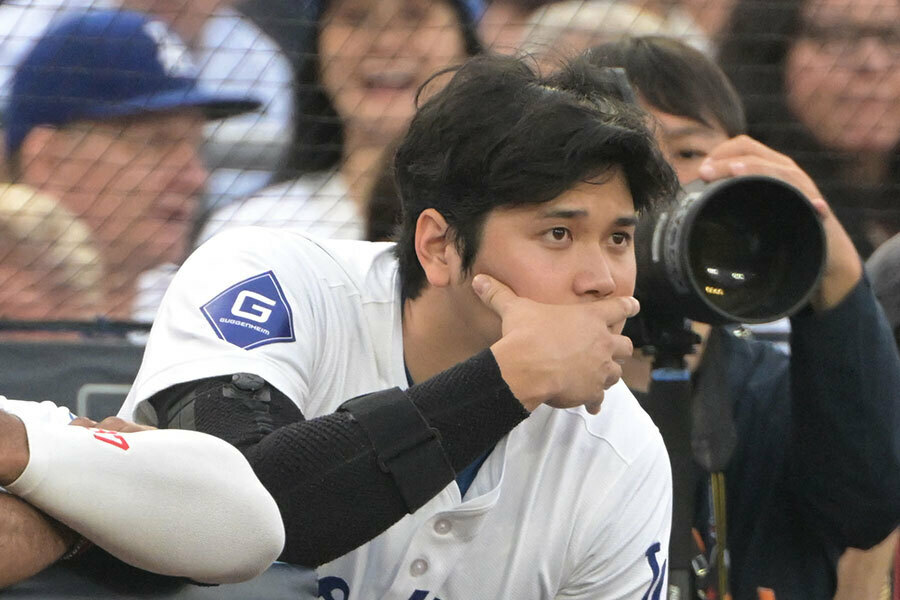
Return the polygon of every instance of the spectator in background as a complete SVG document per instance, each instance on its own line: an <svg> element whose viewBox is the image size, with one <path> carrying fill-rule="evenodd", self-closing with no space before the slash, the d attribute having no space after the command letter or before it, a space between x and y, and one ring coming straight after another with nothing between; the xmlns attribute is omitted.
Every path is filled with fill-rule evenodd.
<svg viewBox="0 0 900 600"><path fill-rule="evenodd" d="M479 35L486 48L494 52L509 54L515 53L528 29L528 22L534 11L544 6L553 4L556 0L487 0L485 9L478 23L478 29Z"/></svg>
<svg viewBox="0 0 900 600"><path fill-rule="evenodd" d="M193 214L208 174L199 159L203 125L207 120L256 109L258 102L246 96L209 93L200 87L186 50L164 25L138 14L119 11L96 11L69 18L45 33L17 69L4 118L7 165L13 182L27 185L56 198L60 204L89 227L93 241L102 258L104 293L102 313L109 318L127 318L133 315L140 274L164 263L179 263L185 254Z"/></svg>
<svg viewBox="0 0 900 600"><path fill-rule="evenodd" d="M740 0L724 36L719 59L745 102L750 135L780 151L789 154L811 175L849 231L859 251L865 256L900 229L900 52L900 0Z"/></svg>
<svg viewBox="0 0 900 600"><path fill-rule="evenodd" d="M564 58L575 56L593 46L627 36L656 34L682 38L702 51L709 51L710 45L701 30L684 23L667 20L654 11L644 8L640 2L626 2L615 0L567 0L552 3L533 12L527 23L525 35L519 43L519 49L535 56L542 67L551 68L562 63Z"/></svg>
<svg viewBox="0 0 900 600"><path fill-rule="evenodd" d="M732 402L728 417L736 431L736 448L725 471L730 586L736 600L757 599L757 588L771 588L775 598L827 598L834 594L837 557L849 546L870 547L887 536L900 519L900 439L900 361L851 241L828 209L811 179L788 158L741 134L745 122L740 100L722 71L704 55L673 39L651 37L624 40L594 48L584 56L593 65L624 68L641 103L657 122L656 137L683 184L699 178L710 181L741 174L765 174L790 182L816 203L826 232L828 258L822 283L811 300L811 308L792 317L791 358L767 344L737 336L715 327L694 378L694 403L711 396L717 403ZM623 378L642 403L665 391L666 381L650 381L649 360L642 374L629 367ZM706 550L711 552L716 538L709 517L708 486L703 486L694 516ZM850 567L881 576L888 570L884 558L870 562L865 555L850 557Z"/></svg>
<svg viewBox="0 0 900 600"><path fill-rule="evenodd" d="M210 205L223 204L256 191L266 185L277 168L290 142L293 106L291 65L275 43L248 19L232 7L230 0L7 0L0 4L0 106L8 101L8 85L19 62L53 21L82 11L121 9L147 13L165 22L186 44L198 69L198 78L211 91L243 95L251 93L263 103L261 107L238 117L207 124L204 131L206 156L211 172L206 192Z"/></svg>
<svg viewBox="0 0 900 600"><path fill-rule="evenodd" d="M395 178L394 165L394 157L399 143L398 139L385 149L377 165L376 171L377 175L365 202L365 240L372 241L393 241L401 223L402 212L400 197Z"/></svg>
<svg viewBox="0 0 900 600"><path fill-rule="evenodd" d="M40 193L25 185L0 184L0 318L13 318L30 320L65 319L89 319L101 314L105 296L102 259L93 242L90 229L61 204L55 197Z"/></svg>
<svg viewBox="0 0 900 600"><path fill-rule="evenodd" d="M894 333L895 341L900 349L900 234L897 234L878 248L866 262L866 272L872 284L873 290L883 308ZM900 598L900 546L898 546L898 531L894 535L879 546L877 557L865 555L859 551L849 552L843 557L840 566L840 576L849 579L859 580L859 586L867 586L880 591L884 589L884 579L871 576L871 572L860 567L874 560L883 561L888 552L893 554L893 599ZM856 600L857 597L849 593L835 600ZM880 598L888 598L887 594Z"/></svg>
<svg viewBox="0 0 900 600"><path fill-rule="evenodd" d="M414 113L416 91L429 75L445 67L459 63L480 49L472 24L476 8L462 0L336 0L305 3L307 14L294 34L308 45L297 66L297 113L293 149L282 172L283 183L266 189L255 198L229 206L212 214L199 238L201 242L223 228L254 224L293 228L324 237L362 239L363 201L372 182L379 155L391 141L403 133Z"/></svg>
<svg viewBox="0 0 900 600"><path fill-rule="evenodd" d="M643 4L644 8L655 11L665 16L666 20L675 23L683 24L685 28L685 33L692 33L699 29L705 39L713 41L713 47L717 45L723 29L727 25L736 0L645 0Z"/></svg>
<svg viewBox="0 0 900 600"><path fill-rule="evenodd" d="M874 292L882 305L894 331L895 338L900 347L900 234L897 234L878 248L866 262L866 271L872 283Z"/></svg>

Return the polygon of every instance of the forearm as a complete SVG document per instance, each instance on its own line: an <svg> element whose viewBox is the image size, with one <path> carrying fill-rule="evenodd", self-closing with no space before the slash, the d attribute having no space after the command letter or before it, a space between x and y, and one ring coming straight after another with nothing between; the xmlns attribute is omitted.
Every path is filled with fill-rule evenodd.
<svg viewBox="0 0 900 600"><path fill-rule="evenodd" d="M490 353L486 352L400 395L397 406L386 406L386 425L394 422L389 416L395 407L400 412L411 400L430 428L437 432L442 455L419 455L414 448L406 455L414 469L392 469L386 466L365 429L352 413L343 411L306 421L298 408L282 394L272 389L272 399L237 398L222 381L210 380L195 383L198 387L190 418L182 419L167 413L158 396L152 400L161 418L160 425L192 424L201 430L221 437L243 449L259 477L278 502L285 525L287 539L283 560L301 565L316 566L344 554L379 534L418 506L404 482L420 481L422 489L413 494L420 502L439 493L461 469L490 448L528 415L506 386ZM395 427L396 437L401 440L410 432Z"/></svg>
<svg viewBox="0 0 900 600"><path fill-rule="evenodd" d="M255 449L253 462L261 480L275 496L283 513L287 538L285 560L308 566L316 566L340 556L378 535L418 506L410 506L404 495L404 481L421 481L421 497L432 497L453 481L453 476L490 448L528 415L510 392L488 351L452 369L408 390L408 397L416 405L431 428L438 432L441 446L452 469L448 471L440 460L430 463L423 457L411 458L411 472L386 472L381 459L359 424L347 413L337 413L300 424L294 424L269 436ZM407 432L395 431L398 438Z"/></svg>
<svg viewBox="0 0 900 600"><path fill-rule="evenodd" d="M30 452L29 464L20 477L7 488L127 563L157 573L212 583L238 582L259 574L281 551L283 532L277 508L238 452L220 440L193 432L176 431L110 432L79 427L26 423Z"/></svg>
<svg viewBox="0 0 900 600"><path fill-rule="evenodd" d="M874 548L866 551L854 549L848 549L842 556L838 565L838 584L834 600L877 600L884 597L883 592L890 589L890 579L892 562L897 545L898 535L896 531Z"/></svg>
<svg viewBox="0 0 900 600"><path fill-rule="evenodd" d="M17 479L28 464L29 452L25 426L19 418L0 409L0 486L4 486Z"/></svg>
<svg viewBox="0 0 900 600"><path fill-rule="evenodd" d="M24 501L10 494L0 492L0 572L0 589L27 578L41 571L59 559L75 540L76 535L53 521L37 509Z"/></svg>

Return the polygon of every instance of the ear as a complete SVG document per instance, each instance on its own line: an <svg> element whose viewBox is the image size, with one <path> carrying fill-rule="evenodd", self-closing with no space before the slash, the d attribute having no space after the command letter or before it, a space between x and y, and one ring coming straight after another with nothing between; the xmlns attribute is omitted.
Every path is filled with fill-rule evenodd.
<svg viewBox="0 0 900 600"><path fill-rule="evenodd" d="M35 126L25 137L20 147L20 169L19 178L24 183L35 186L41 186L52 179L58 165L58 153L54 151L54 145L58 143L57 129L46 126Z"/></svg>
<svg viewBox="0 0 900 600"><path fill-rule="evenodd" d="M450 284L452 272L456 267L456 250L449 226L444 218L437 210L430 208L421 212L416 222L415 243L415 248L418 259L425 273L429 284L435 287L444 287Z"/></svg>

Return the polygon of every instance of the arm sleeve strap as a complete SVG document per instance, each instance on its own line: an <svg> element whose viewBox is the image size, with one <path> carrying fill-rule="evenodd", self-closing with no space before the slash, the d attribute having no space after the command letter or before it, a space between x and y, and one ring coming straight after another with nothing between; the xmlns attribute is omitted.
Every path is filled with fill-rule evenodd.
<svg viewBox="0 0 900 600"><path fill-rule="evenodd" d="M442 446L440 433L430 425L411 399L397 387L353 399L344 403L339 410L349 412L365 432L374 451L377 464L381 471L391 474L409 512L414 512L434 496L434 490L441 490L456 474Z"/></svg>

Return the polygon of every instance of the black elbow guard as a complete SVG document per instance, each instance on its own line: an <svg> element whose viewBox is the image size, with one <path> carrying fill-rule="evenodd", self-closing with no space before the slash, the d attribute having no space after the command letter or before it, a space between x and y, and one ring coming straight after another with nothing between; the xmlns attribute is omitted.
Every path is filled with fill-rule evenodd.
<svg viewBox="0 0 900 600"><path fill-rule="evenodd" d="M391 475L410 513L424 505L455 478L455 472L442 444L440 433L429 424L418 408L400 388L393 388L358 397L343 403L338 412L348 412L360 425L365 432L375 452L376 459L381 470Z"/></svg>
<svg viewBox="0 0 900 600"><path fill-rule="evenodd" d="M278 428L291 423L304 420L302 413L288 397L258 376L246 373L239 373L233 375L209 378L175 386L152 397L150 403L156 411L158 426L162 428L195 430L216 436L243 450L254 445Z"/></svg>

